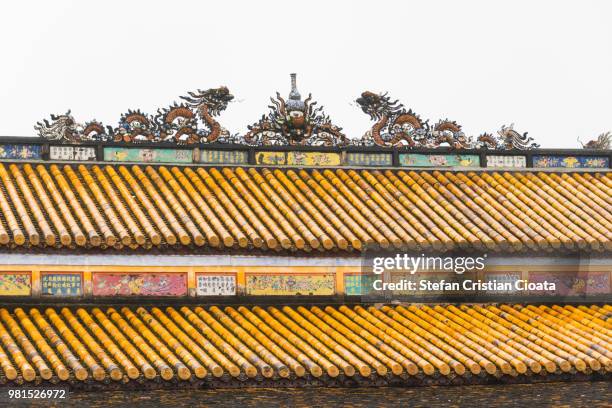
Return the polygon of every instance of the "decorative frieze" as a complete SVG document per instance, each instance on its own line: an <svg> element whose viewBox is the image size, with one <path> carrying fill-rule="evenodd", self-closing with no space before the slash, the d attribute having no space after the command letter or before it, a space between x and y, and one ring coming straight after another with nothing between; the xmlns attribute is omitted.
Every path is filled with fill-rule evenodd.
<svg viewBox="0 0 612 408"><path fill-rule="evenodd" d="M609 168L610 165L609 161L609 157L601 156L585 156L563 155L533 155L533 167L540 168Z"/></svg>
<svg viewBox="0 0 612 408"><path fill-rule="evenodd" d="M56 272L51 273L41 273L41 295L56 296L83 296L82 281L82 273Z"/></svg>
<svg viewBox="0 0 612 408"><path fill-rule="evenodd" d="M392 166L392 154L388 153L372 153L350 152L346 152L346 165L351 166L360 166L387 167Z"/></svg>
<svg viewBox="0 0 612 408"><path fill-rule="evenodd" d="M149 148L134 148L112 147L104 147L104 161L125 162L165 163L193 163L192 150L184 149Z"/></svg>
<svg viewBox="0 0 612 408"><path fill-rule="evenodd" d="M58 145L60 146L50 146L50 151L49 156L51 160L81 161L95 161L97 157L96 156L96 147L82 146Z"/></svg>
<svg viewBox="0 0 612 408"><path fill-rule="evenodd" d="M21 160L37 160L42 159L42 146L35 144L30 145L24 144L0 144L0 159Z"/></svg>
<svg viewBox="0 0 612 408"><path fill-rule="evenodd" d="M196 294L199 296L231 296L236 295L236 277L234 274L220 275L198 274L196 280Z"/></svg>
<svg viewBox="0 0 612 408"><path fill-rule="evenodd" d="M526 156L520 155L486 155L486 166L489 168L523 168L527 167Z"/></svg>
<svg viewBox="0 0 612 408"><path fill-rule="evenodd" d="M462 154L416 154L409 153L405 154L399 154L399 160L400 166L415 167L480 167L480 159L478 155Z"/></svg>

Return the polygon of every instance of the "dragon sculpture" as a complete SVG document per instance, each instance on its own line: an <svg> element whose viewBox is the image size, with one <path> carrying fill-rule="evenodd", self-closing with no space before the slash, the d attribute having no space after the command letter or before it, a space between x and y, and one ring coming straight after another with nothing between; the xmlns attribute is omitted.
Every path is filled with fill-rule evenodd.
<svg viewBox="0 0 612 408"><path fill-rule="evenodd" d="M128 112L121 115L118 127L113 131L114 141L133 142L150 141L154 139L153 127L151 119L139 110L134 111L129 109Z"/></svg>
<svg viewBox="0 0 612 408"><path fill-rule="evenodd" d="M435 125L431 134L432 139L427 146L432 147L437 147L443 145L445 142L449 146L456 149L464 149L473 147L473 143L471 138L466 137L464 133L461 129L461 125L457 124L457 122L446 119L447 120L441 120Z"/></svg>
<svg viewBox="0 0 612 408"><path fill-rule="evenodd" d="M503 150L509 150L513 149L524 150L537 148L541 146L533 142L533 138L527 136L527 131L522 134L514 130L514 124L507 126L503 125L497 133L497 137L490 134L484 133L477 138L478 147L490 149Z"/></svg>
<svg viewBox="0 0 612 408"><path fill-rule="evenodd" d="M612 132L608 131L599 135L597 139L588 141L586 144L582 143L579 138L578 140L584 149L589 149L606 150L610 149L612 142Z"/></svg>
<svg viewBox="0 0 612 408"><path fill-rule="evenodd" d="M248 131L244 138L245 142L252 145L298 145L321 146L340 146L347 145L350 140L342 133L341 128L334 125L329 117L323 113L323 106L316 107L317 102L311 102L312 98L311 94L303 101L296 85L296 74L291 74L291 91L287 100L283 99L277 91L276 99L270 98L272 105L269 105L270 111L267 115L263 115L261 119L255 124L248 126Z"/></svg>
<svg viewBox="0 0 612 408"><path fill-rule="evenodd" d="M229 132L220 125L215 119L220 113L226 109L228 104L232 101L234 97L229 91L227 87L220 87L205 91L199 90L196 92L188 92L188 96L180 97L187 102L187 107L195 109L201 121L203 121L208 129L206 133L195 132L200 137L200 141L206 143L211 143L216 141L221 137L229 137ZM182 137L180 127L177 131L178 138ZM186 117L187 122L195 119Z"/></svg>
<svg viewBox="0 0 612 408"><path fill-rule="evenodd" d="M36 124L35 129L41 137L49 140L76 143L86 141L111 141L130 143L147 142L173 142L181 144L202 143L211 143L229 137L229 133L215 119L228 105L233 100L233 96L225 86L204 91L188 92L188 96L180 97L186 102L179 104L175 103L170 107L158 110L155 116L148 115L138 110L131 110L121 115L118 126L114 128L104 126L95 120L82 125L76 122L70 111L63 115L51 115L51 121L45 120Z"/></svg>
<svg viewBox="0 0 612 408"><path fill-rule="evenodd" d="M425 146L429 127L428 122L423 120L415 113L411 110L406 111L402 104L397 100L393 101L386 94L376 94L370 91L366 91L355 101L361 108L363 112L369 115L371 119L377 121L363 137L362 144L367 145L375 145L388 147L405 146Z"/></svg>
<svg viewBox="0 0 612 408"><path fill-rule="evenodd" d="M528 149L540 147L525 133L521 134L513 130L513 125L503 126L496 136L485 132L476 139L466 136L457 122L446 119L440 121L431 127L411 110L406 110L402 104L397 100L392 101L385 93L380 95L366 90L356 101L362 111L370 116L372 120L376 121L372 127L357 144L366 145L375 145L383 147L418 147L435 148L447 145L454 149L475 149L479 148L498 149Z"/></svg>
<svg viewBox="0 0 612 408"><path fill-rule="evenodd" d="M94 120L81 124L77 123L72 115L69 109L65 114L57 115L51 114L51 123L47 118L33 126L40 136L46 139L54 141L63 141L73 143L83 141L107 141L113 139L109 134L113 129L105 130L104 126L99 122Z"/></svg>

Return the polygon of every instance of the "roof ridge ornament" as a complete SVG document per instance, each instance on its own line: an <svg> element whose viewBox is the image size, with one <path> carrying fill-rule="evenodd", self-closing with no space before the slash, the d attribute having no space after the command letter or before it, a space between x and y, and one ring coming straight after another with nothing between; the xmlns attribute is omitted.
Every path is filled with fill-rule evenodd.
<svg viewBox="0 0 612 408"><path fill-rule="evenodd" d="M577 139L584 149L608 150L611 146L612 142L612 132L608 131L600 134L597 138L589 141L585 144L579 138Z"/></svg>
<svg viewBox="0 0 612 408"><path fill-rule="evenodd" d="M348 145L350 141L338 126L334 125L328 115L324 113L322 106L316 107L317 101L311 102L312 98L311 94L303 101L301 95L297 89L297 74L290 74L291 82L291 89L287 102L276 92L276 99L271 98L270 112L253 125L248 126L248 131L244 137L246 143L252 145L296 145L319 146L343 146Z"/></svg>
<svg viewBox="0 0 612 408"><path fill-rule="evenodd" d="M297 73L291 73L291 90L289 94L289 98L287 102L287 106L290 111L292 109L297 110L304 111L305 106L303 101L301 99L301 95L297 89L296 79Z"/></svg>
<svg viewBox="0 0 612 408"><path fill-rule="evenodd" d="M188 92L188 96L179 97L184 101L180 104L175 103L167 108L158 110L155 116L146 114L139 110L129 110L121 116L117 127L104 126L95 120L81 124L76 121L69 111L62 115L51 114L51 121L46 119L36 124L35 129L40 137L54 141L60 141L65 143L94 142L106 142L110 141L132 143L142 142L187 144L198 143L209 143L217 141L230 141L229 132L220 125L216 118L234 98L227 88L223 86L218 88L212 88L204 91L199 89L195 92Z"/></svg>
<svg viewBox="0 0 612 408"><path fill-rule="evenodd" d="M539 147L527 133L520 134L513 129L513 124L509 126L502 126L495 136L489 133L483 133L476 140L471 136L466 136L461 127L457 122L447 119L438 121L432 129L427 121L423 121L412 109L407 109L397 100L393 100L385 93L376 94L370 91L365 91L355 100L364 113L368 114L375 123L356 144L368 146L393 147L410 147L437 148L446 145L455 149L470 149L485 148L502 150L515 149L525 150Z"/></svg>
<svg viewBox="0 0 612 408"><path fill-rule="evenodd" d="M328 147L365 146L423 148L449 147L455 149L527 150L540 147L526 133L515 132L513 124L503 127L495 134L485 132L475 138L464 133L460 124L448 119L440 120L432 126L411 109L407 109L397 100L393 100L385 93L363 92L355 102L375 122L361 139L349 139L313 99L310 93L304 100L298 90L296 73L290 73L291 87L286 101L277 91L275 98L270 98L269 112L261 116L259 121L249 126L245 135L232 135L217 121L217 117L225 110L234 97L225 86L188 93L180 97L181 101L150 115L138 110L129 110L121 116L117 127L106 126L95 120L83 123L77 122L69 110L65 114L54 115L37 123L34 127L40 137L56 142L71 143L89 142L160 143L188 144L209 143L241 144L255 146L323 146ZM608 132L582 146L591 149L609 149L612 141L612 133Z"/></svg>

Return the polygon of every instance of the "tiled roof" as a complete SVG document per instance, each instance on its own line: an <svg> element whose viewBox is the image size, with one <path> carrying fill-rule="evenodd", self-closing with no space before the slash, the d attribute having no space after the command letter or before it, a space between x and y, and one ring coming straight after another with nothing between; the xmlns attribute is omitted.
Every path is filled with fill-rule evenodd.
<svg viewBox="0 0 612 408"><path fill-rule="evenodd" d="M259 307L152 307L95 308L0 309L0 367L7 380L76 380L80 381L177 379L204 378L301 378L371 376L435 377L444 376L514 376L554 373L596 372L605 373L612 371L612 307L608 305L546 306L500 304L496 305L410 305L378 308L365 306Z"/></svg>
<svg viewBox="0 0 612 408"><path fill-rule="evenodd" d="M0 163L0 246L153 248L157 247L222 248L301 251L360 250L368 244L438 251L460 248L509 251L585 249L595 251L609 251L612 247L612 174L604 172L559 172L502 171L482 172L417 170L303 169L248 167L184 167L136 165Z"/></svg>

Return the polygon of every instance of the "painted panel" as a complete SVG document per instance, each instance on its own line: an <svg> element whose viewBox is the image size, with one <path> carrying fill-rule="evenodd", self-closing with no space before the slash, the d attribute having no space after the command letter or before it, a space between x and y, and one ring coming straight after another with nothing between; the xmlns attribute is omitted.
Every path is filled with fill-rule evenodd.
<svg viewBox="0 0 612 408"><path fill-rule="evenodd" d="M364 295L368 290L372 290L372 285L374 281L374 275L366 274L361 275L357 274L351 275L344 275L344 291L345 295L349 296L353 296Z"/></svg>
<svg viewBox="0 0 612 408"><path fill-rule="evenodd" d="M576 156L554 155L533 155L533 167L548 168L552 167L575 168L609 168L609 158L604 156Z"/></svg>
<svg viewBox="0 0 612 408"><path fill-rule="evenodd" d="M513 289L511 290L495 290L493 289L484 291L488 294L501 294L516 293L517 291L514 286L516 281L520 280L522 277L521 272L498 272L496 273L485 273L484 278L484 282L495 282L499 284L510 284Z"/></svg>
<svg viewBox="0 0 612 408"><path fill-rule="evenodd" d="M248 152L243 150L200 150L198 163L217 164L248 164Z"/></svg>
<svg viewBox="0 0 612 408"><path fill-rule="evenodd" d="M82 296L82 277L80 273L41 273L41 295L62 296Z"/></svg>
<svg viewBox="0 0 612 408"><path fill-rule="evenodd" d="M347 165L354 166L392 166L392 154L388 153L365 153L347 152L346 159L347 161Z"/></svg>
<svg viewBox="0 0 612 408"><path fill-rule="evenodd" d="M462 167L480 167L480 159L478 155L465 155L447 154L443 155L427 154L399 154L399 161L401 166L424 167L444 167L449 166Z"/></svg>
<svg viewBox="0 0 612 408"><path fill-rule="evenodd" d="M487 155L486 157L487 167L494 168L526 168L526 156L520 155L516 156L502 155Z"/></svg>
<svg viewBox="0 0 612 408"><path fill-rule="evenodd" d="M224 296L229 296L236 295L236 275L210 275L198 274L196 283L197 285L196 292L198 296L213 296L217 295Z"/></svg>
<svg viewBox="0 0 612 408"><path fill-rule="evenodd" d="M184 273L151 273L144 272L140 273L93 273L93 296L183 296L187 294L187 275Z"/></svg>
<svg viewBox="0 0 612 408"><path fill-rule="evenodd" d="M296 151L282 152L263 151L265 152L257 152L255 155L256 164L273 165L284 165L307 166L337 166L341 164L341 155L338 153L312 152L300 152Z"/></svg>
<svg viewBox="0 0 612 408"><path fill-rule="evenodd" d="M312 152L305 152L293 151L287 153L287 165L308 166L337 166L341 164L341 155L338 153Z"/></svg>
<svg viewBox="0 0 612 408"><path fill-rule="evenodd" d="M50 146L50 159L55 160L70 160L81 161L96 160L96 151L95 147L75 146Z"/></svg>
<svg viewBox="0 0 612 408"><path fill-rule="evenodd" d="M0 273L0 296L27 296L31 295L31 276L29 272L21 273L18 272L14 273Z"/></svg>
<svg viewBox="0 0 612 408"><path fill-rule="evenodd" d="M286 152L280 152L265 151L261 152L257 152L255 155L255 160L256 164L275 165L284 165L287 163Z"/></svg>
<svg viewBox="0 0 612 408"><path fill-rule="evenodd" d="M335 292L335 275L247 275L246 290L248 295L333 295Z"/></svg>
<svg viewBox="0 0 612 408"><path fill-rule="evenodd" d="M593 294L610 294L611 290L610 281L610 274L608 271L586 272L564 272L542 271L531 271L529 274L529 283L540 283L547 282L555 284L555 291L532 290L529 294L544 294L562 296L575 296Z"/></svg>
<svg viewBox="0 0 612 408"><path fill-rule="evenodd" d="M145 148L133 148L111 147L104 147L104 161L127 162L139 162L162 163L192 163L192 150L182 149L171 149L157 148L153 149Z"/></svg>
<svg viewBox="0 0 612 408"><path fill-rule="evenodd" d="M22 160L31 159L42 159L42 145L32 145L10 144L5 144L0 146L0 159L18 159Z"/></svg>

